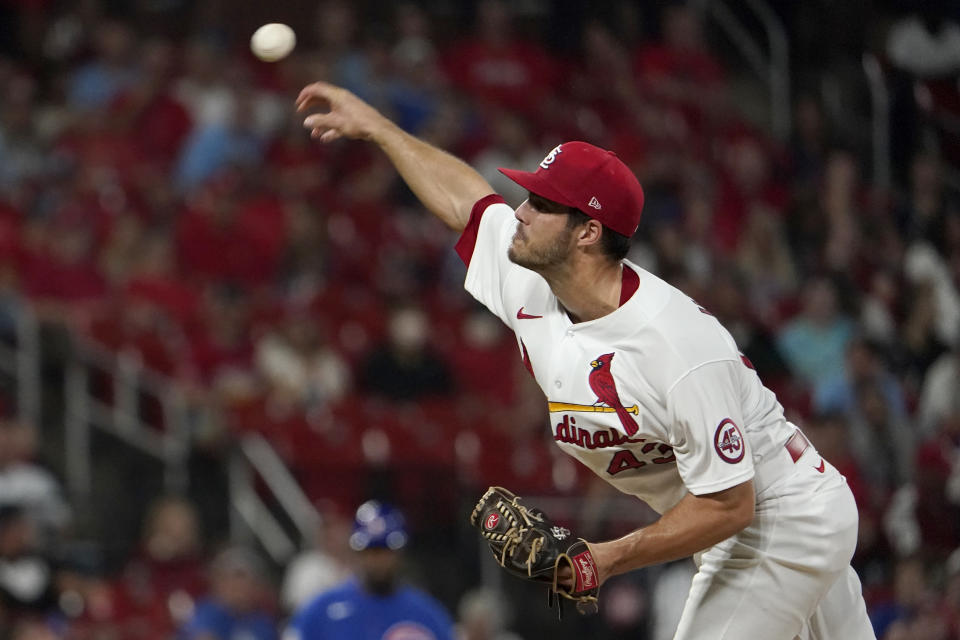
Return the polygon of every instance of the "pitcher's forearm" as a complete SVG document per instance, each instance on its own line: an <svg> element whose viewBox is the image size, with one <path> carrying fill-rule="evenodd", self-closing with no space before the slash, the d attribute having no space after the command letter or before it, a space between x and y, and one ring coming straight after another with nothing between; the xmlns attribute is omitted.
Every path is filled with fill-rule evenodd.
<svg viewBox="0 0 960 640"><path fill-rule="evenodd" d="M328 143L342 137L373 141L386 153L402 177L424 206L451 228L460 231L466 226L473 206L480 199L492 193L492 188L478 172L456 157L405 132L376 109L345 89L320 81L306 86L295 101L299 112L313 112L304 119L304 126L311 130L312 137Z"/></svg>
<svg viewBox="0 0 960 640"><path fill-rule="evenodd" d="M652 565L687 557L717 543L738 532L748 525L753 517L755 500L752 480L724 491L705 496L696 496L689 494L655 523L613 541L593 543L590 546L604 578Z"/></svg>
<svg viewBox="0 0 960 640"><path fill-rule="evenodd" d="M478 172L460 159L405 132L389 120L384 120L371 134L370 138L386 153L406 183L424 206L452 229L460 231L466 226L472 207L477 201L493 192L492 187Z"/></svg>

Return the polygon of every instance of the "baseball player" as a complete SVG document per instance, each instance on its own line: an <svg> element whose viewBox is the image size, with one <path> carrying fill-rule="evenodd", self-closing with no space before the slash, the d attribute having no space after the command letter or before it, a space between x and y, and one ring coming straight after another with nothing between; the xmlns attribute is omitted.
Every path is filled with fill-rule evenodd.
<svg viewBox="0 0 960 640"><path fill-rule="evenodd" d="M453 623L443 607L427 595L411 587L398 584L400 551L406 546L408 539L403 516L395 507L378 501L368 501L357 509L349 546L358 553L358 576L318 596L295 615L284 635L284 640L453 640Z"/></svg>
<svg viewBox="0 0 960 640"><path fill-rule="evenodd" d="M567 142L552 149L533 172L500 169L530 194L514 212L469 165L408 134L347 91L319 81L304 88L296 102L313 137L328 142L342 137L369 140L381 147L425 207L461 235L455 249L467 265L465 289L516 332L519 354L549 400L551 430L558 445L618 489L644 500L662 515L658 521L616 540L591 542L575 574L563 576L572 589L635 569L693 555L698 567L675 638L686 640L815 638L853 640L873 638L858 578L849 564L857 539L858 513L845 479L816 452L799 429L787 421L773 393L766 389L730 335L710 313L677 289L624 259L640 219L644 195L635 175L612 153L583 142Z"/></svg>

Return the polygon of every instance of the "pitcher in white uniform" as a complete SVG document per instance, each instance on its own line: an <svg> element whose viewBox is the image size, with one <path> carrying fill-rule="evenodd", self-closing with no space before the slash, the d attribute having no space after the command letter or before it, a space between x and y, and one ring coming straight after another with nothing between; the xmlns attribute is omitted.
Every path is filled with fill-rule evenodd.
<svg viewBox="0 0 960 640"><path fill-rule="evenodd" d="M773 393L766 389L727 331L706 310L672 286L624 259L643 210L643 191L635 176L613 153L583 142L567 142L551 150L534 172L500 170L529 191L530 197L514 212L479 174L460 160L402 131L376 110L343 89L319 81L304 88L297 101L299 111L317 111L305 118L305 127L324 143L343 137L371 140L385 152L423 205L461 235L455 249L468 266L465 289L515 331L520 356L548 399L553 436L559 447L617 488L646 502L662 516L656 522L616 540L588 543L600 579L691 555L699 565L675 637L679 639L790 640L797 638L852 640L874 638L857 577L849 563L856 545L858 518L855 502L843 476L816 452L799 429L787 421Z"/></svg>

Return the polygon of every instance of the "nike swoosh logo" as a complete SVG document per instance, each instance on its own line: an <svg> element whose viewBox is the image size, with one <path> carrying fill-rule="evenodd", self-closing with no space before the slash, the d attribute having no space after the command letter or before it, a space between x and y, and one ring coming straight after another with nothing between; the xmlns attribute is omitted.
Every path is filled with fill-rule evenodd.
<svg viewBox="0 0 960 640"><path fill-rule="evenodd" d="M819 466L814 467L818 472L823 473L825 472L825 464L823 459L821 459Z"/></svg>
<svg viewBox="0 0 960 640"><path fill-rule="evenodd" d="M517 313L517 319L538 319L544 317L541 315L533 315L527 314L523 312L524 307L521 307Z"/></svg>

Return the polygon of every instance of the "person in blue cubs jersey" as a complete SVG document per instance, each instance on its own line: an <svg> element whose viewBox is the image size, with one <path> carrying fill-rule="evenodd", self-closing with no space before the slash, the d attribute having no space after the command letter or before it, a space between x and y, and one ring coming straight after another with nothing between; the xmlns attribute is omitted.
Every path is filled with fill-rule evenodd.
<svg viewBox="0 0 960 640"><path fill-rule="evenodd" d="M285 640L454 640L452 619L440 604L427 594L400 581L401 552L409 540L402 513L390 505L376 501L367 501L357 509L350 545L357 554L357 572L354 578L318 596L295 614L284 636Z"/></svg>

